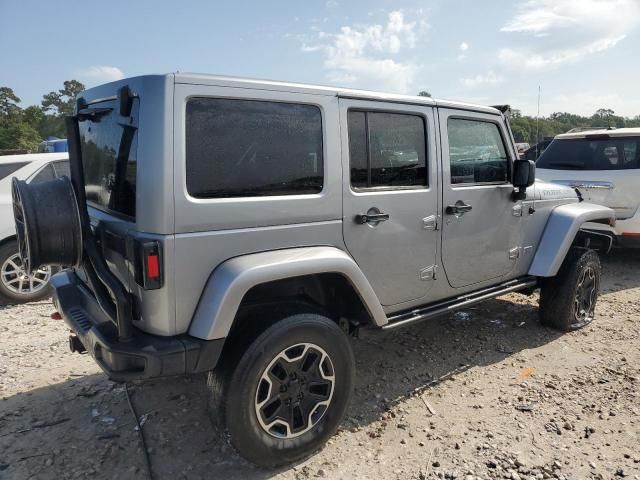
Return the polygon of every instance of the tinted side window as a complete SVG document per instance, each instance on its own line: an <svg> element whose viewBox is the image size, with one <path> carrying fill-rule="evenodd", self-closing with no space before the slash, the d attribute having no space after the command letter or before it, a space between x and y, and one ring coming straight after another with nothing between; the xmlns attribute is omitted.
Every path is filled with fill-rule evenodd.
<svg viewBox="0 0 640 480"><path fill-rule="evenodd" d="M186 109L186 181L189 194L198 198L246 197L257 196L309 194L319 193L323 187L323 151L321 113L317 106L274 102L211 98L195 98L188 101Z"/></svg>
<svg viewBox="0 0 640 480"><path fill-rule="evenodd" d="M10 175L27 164L29 162L22 162L18 163L8 163L0 164L0 180Z"/></svg>
<svg viewBox="0 0 640 480"><path fill-rule="evenodd" d="M365 112L359 111L348 111L348 118L349 153L350 163L350 174L352 187L361 188L366 188L369 184L368 176L369 172L368 167L367 129Z"/></svg>
<svg viewBox="0 0 640 480"><path fill-rule="evenodd" d="M47 164L31 179L29 183L35 184L55 179L56 178L55 173L51 164Z"/></svg>
<svg viewBox="0 0 640 480"><path fill-rule="evenodd" d="M486 121L449 118L448 124L449 158L452 184L487 183L503 183L508 181L509 161L499 128L496 124Z"/></svg>
<svg viewBox="0 0 640 480"><path fill-rule="evenodd" d="M70 178L70 165L68 160L61 160L63 161L59 161L53 162L54 169L55 171L56 177L59 177L66 176Z"/></svg>
<svg viewBox="0 0 640 480"><path fill-rule="evenodd" d="M426 162L426 140L424 119L417 115L375 112L349 111L348 116L348 124L351 185L356 188L381 187L418 187L427 185Z"/></svg>

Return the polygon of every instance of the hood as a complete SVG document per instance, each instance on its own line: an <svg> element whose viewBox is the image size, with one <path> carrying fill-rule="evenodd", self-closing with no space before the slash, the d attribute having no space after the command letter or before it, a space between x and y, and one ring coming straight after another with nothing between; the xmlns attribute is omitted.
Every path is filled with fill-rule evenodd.
<svg viewBox="0 0 640 480"><path fill-rule="evenodd" d="M558 200L565 199L574 201L578 199L578 197L574 189L568 186L555 183L549 182L536 178L534 185L527 190L527 200Z"/></svg>

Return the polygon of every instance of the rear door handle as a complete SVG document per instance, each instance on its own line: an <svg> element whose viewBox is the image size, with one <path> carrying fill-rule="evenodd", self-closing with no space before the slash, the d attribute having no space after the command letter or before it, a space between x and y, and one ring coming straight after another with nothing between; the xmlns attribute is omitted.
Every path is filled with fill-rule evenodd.
<svg viewBox="0 0 640 480"><path fill-rule="evenodd" d="M357 224L374 223L385 221L389 219L389 214L381 213L376 213L372 214L360 214L356 215L354 220Z"/></svg>
<svg viewBox="0 0 640 480"><path fill-rule="evenodd" d="M464 203L463 201L459 201L454 205L450 205L446 207L446 213L449 214L460 214L468 212L472 210L472 206Z"/></svg>

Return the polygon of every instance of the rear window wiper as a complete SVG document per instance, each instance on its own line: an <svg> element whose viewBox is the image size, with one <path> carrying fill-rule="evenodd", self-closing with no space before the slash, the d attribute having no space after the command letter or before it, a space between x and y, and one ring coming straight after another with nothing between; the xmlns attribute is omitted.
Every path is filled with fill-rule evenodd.
<svg viewBox="0 0 640 480"><path fill-rule="evenodd" d="M78 111L76 115L79 121L89 120L90 121L100 121L101 118L110 114L113 110L113 108L107 108L86 108Z"/></svg>

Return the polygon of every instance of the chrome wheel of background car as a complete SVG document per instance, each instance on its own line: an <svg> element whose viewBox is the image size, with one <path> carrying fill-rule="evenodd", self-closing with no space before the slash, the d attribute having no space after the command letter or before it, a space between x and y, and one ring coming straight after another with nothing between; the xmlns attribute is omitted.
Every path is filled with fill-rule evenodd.
<svg viewBox="0 0 640 480"><path fill-rule="evenodd" d="M588 267L582 271L578 281L575 299L575 320L574 325L579 326L587 324L593 319L597 292L597 284L596 273L592 267Z"/></svg>
<svg viewBox="0 0 640 480"><path fill-rule="evenodd" d="M333 364L328 354L319 346L309 343L300 343L287 348L281 352L272 360L264 371L258 383L255 400L255 410L258 421L263 429L272 436L285 439L297 437L312 429L321 420L328 408L332 399L335 385L335 376Z"/></svg>
<svg viewBox="0 0 640 480"><path fill-rule="evenodd" d="M51 271L49 267L41 267L37 269L31 274L27 274L24 269L20 255L17 253L6 259L0 270L0 280L7 289L12 292L21 295L36 293L46 286L51 276Z"/></svg>

